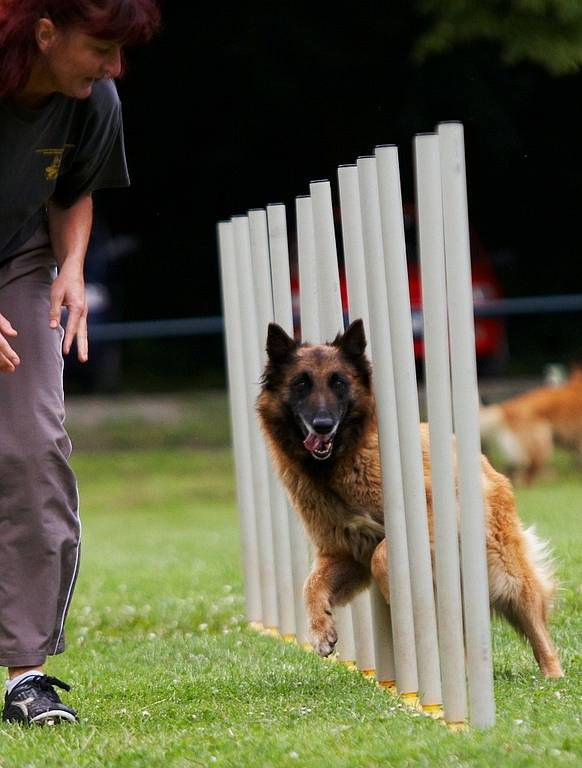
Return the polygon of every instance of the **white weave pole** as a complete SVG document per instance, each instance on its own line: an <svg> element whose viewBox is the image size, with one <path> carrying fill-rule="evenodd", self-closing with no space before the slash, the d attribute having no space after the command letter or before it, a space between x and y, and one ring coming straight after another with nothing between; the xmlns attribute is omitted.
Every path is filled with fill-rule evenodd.
<svg viewBox="0 0 582 768"><path fill-rule="evenodd" d="M232 222L219 222L218 234L226 350L232 435L240 529L242 567L247 621L258 627L262 622L261 589L257 537L248 416L237 282Z"/></svg>
<svg viewBox="0 0 582 768"><path fill-rule="evenodd" d="M448 723L460 723L465 721L467 714L459 553L455 494L454 489L452 448L452 421L442 208L440 165L438 139L435 134L422 134L415 137L415 170L418 237L421 270L424 334L425 378L430 439L430 450L439 644L443 691L444 718Z"/></svg>
<svg viewBox="0 0 582 768"><path fill-rule="evenodd" d="M360 318L363 320L367 338L369 338L369 319L365 270L364 252L357 167L353 165L346 165L338 167L338 174L344 257L346 275L350 321ZM352 603L352 610L356 643L356 662L359 668L365 663L358 658L358 645L373 658L376 681L384 687L393 688L395 684L395 678L390 611L376 583L372 581L369 591L363 594ZM365 636L358 641L358 637L361 633ZM363 616L358 615L361 610Z"/></svg>
<svg viewBox="0 0 582 768"><path fill-rule="evenodd" d="M374 636L372 626L372 606L370 594L367 590L360 593L353 598L350 604L355 653L355 667L366 677L375 678L375 659Z"/></svg>
<svg viewBox="0 0 582 768"><path fill-rule="evenodd" d="M301 339L303 343L319 343L319 314L317 280L317 272L312 204L310 195L303 195L296 198L296 223L299 278L299 292Z"/></svg>
<svg viewBox="0 0 582 768"><path fill-rule="evenodd" d="M459 122L439 124L438 131L441 167L445 252L450 342L454 425L458 452L461 552L469 701L471 722L475 727L489 727L495 722L488 580L484 512L480 466L479 396L477 382L467 199L463 127Z"/></svg>
<svg viewBox="0 0 582 768"><path fill-rule="evenodd" d="M316 271L319 305L319 325L320 341L332 341L338 333L344 331L344 321L339 278L334 221L330 182L326 180L310 182L310 189L312 205Z"/></svg>
<svg viewBox="0 0 582 768"><path fill-rule="evenodd" d="M376 155L390 325L405 508L415 631L420 700L426 711L439 711L442 700L436 617L423 466L420 436L420 422L411 315L398 153L396 146L381 146L376 148Z"/></svg>
<svg viewBox="0 0 582 768"><path fill-rule="evenodd" d="M259 380L261 371L254 290L252 275L249 224L247 216L237 216L232 219L233 226L238 294L240 307L240 318L247 396L247 412L249 425L256 521L263 614L263 622L266 630L276 632L278 627L278 613L272 525L270 510L268 463L264 441L260 433L255 410L256 399L259 393Z"/></svg>
<svg viewBox="0 0 582 768"><path fill-rule="evenodd" d="M279 204L267 206L268 234L271 258L271 275L273 302L273 319L292 337L294 336L288 241L285 206ZM284 498L292 561L292 571L293 587L286 599L293 602L296 625L296 635L298 642L304 645L309 642L306 610L303 597L303 587L309 571L308 548L305 532L297 514L292 510L286 497Z"/></svg>
<svg viewBox="0 0 582 768"><path fill-rule="evenodd" d="M296 227L299 291L301 342L317 343L319 339L319 312L317 290L317 282L315 248L312 205L310 196L303 195L296 198ZM312 558L311 546L308 540L307 544L308 558L308 568ZM303 585L301 585L301 595L303 595Z"/></svg>
<svg viewBox="0 0 582 768"><path fill-rule="evenodd" d="M269 460L268 467L268 477L272 524L278 606L279 631L283 638L290 639L295 638L296 628L289 526L286 498ZM267 359L265 346L268 324L273 321L273 297L271 279L269 243L265 210L259 209L248 211L252 266L261 368L265 365Z"/></svg>
<svg viewBox="0 0 582 768"><path fill-rule="evenodd" d="M416 697L418 693L418 681L405 512L399 444L389 318L387 300L376 161L374 157L362 157L357 161L370 320L371 345L374 364L374 381L381 462L390 595L397 690L404 697Z"/></svg>
<svg viewBox="0 0 582 768"><path fill-rule="evenodd" d="M332 341L339 332L343 332L344 327L339 278L330 183L326 180L310 182L310 188L313 223L313 231L316 271L317 303L319 310L319 329L305 327L305 338L316 339L320 342ZM334 616L338 635L337 654L340 661L347 663L355 663L356 654L351 615L351 605L334 608Z"/></svg>
<svg viewBox="0 0 582 768"><path fill-rule="evenodd" d="M360 207L360 192L358 180L358 168L354 165L343 165L338 168L338 174L344 254L350 321L362 318L368 339L370 326L364 255L364 245ZM372 581L370 585L368 605L364 604L362 610L369 613L369 617L354 615L354 634L358 625L360 632L367 633L366 642L370 644L370 628L376 681L383 687L394 688L396 684L396 677L394 669L394 649L392 643L392 623L390 617L390 610L376 582ZM363 648L368 647L361 641Z"/></svg>
<svg viewBox="0 0 582 768"><path fill-rule="evenodd" d="M366 676L375 676L375 654L371 596L368 591L364 591L355 597L351 602L352 624L355 648L356 666ZM342 228L343 226L343 212L342 214Z"/></svg>

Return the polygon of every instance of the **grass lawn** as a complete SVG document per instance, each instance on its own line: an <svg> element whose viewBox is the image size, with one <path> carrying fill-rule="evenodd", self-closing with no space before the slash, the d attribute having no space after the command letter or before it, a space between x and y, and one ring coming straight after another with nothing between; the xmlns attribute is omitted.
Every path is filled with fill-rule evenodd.
<svg viewBox="0 0 582 768"><path fill-rule="evenodd" d="M50 661L49 671L74 684L67 698L83 718L79 726L32 730L0 725L0 767L116 766L309 766L484 766L582 765L582 475L563 457L558 478L518 492L518 504L524 520L537 523L539 533L552 539L563 589L551 628L567 676L559 682L545 682L539 675L530 650L502 622L493 624L497 725L487 732L453 733L433 721L400 709L397 700L342 666L273 639L257 635L245 627L230 453L216 441L216 448L193 447L78 451L74 461L81 489L84 542L81 572L68 623L68 652ZM226 418L216 410L216 433L225 430Z"/></svg>

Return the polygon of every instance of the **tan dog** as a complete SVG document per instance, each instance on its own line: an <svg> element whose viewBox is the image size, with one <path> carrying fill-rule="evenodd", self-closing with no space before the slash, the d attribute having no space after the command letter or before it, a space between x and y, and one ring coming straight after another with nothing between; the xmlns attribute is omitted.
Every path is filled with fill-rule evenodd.
<svg viewBox="0 0 582 768"><path fill-rule="evenodd" d="M315 554L313 568L304 589L313 646L324 657L332 652L337 641L332 608L346 604L374 578L389 603L389 596L378 441L370 365L364 353L366 344L362 321L356 321L330 345L299 345L277 325L269 325L267 348L269 358L258 403L259 418L277 470L313 544ZM548 677L562 677L562 671L545 623L555 586L543 545L530 529L524 530L515 510L511 484L482 457L481 466L486 518L490 604L527 637L543 674ZM431 547L433 534L427 427L423 425L421 432Z"/></svg>
<svg viewBox="0 0 582 768"><path fill-rule="evenodd" d="M494 405L482 406L480 411L481 435L485 446L490 444L496 447L506 465L506 470L514 481L529 484L538 476L551 457L555 445L575 451L582 462L582 369L576 368L564 383L556 386L544 386Z"/></svg>

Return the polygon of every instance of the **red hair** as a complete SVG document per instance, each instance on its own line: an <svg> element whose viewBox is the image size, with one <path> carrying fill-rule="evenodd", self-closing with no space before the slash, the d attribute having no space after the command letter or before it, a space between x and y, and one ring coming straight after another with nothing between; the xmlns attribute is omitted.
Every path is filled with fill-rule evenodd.
<svg viewBox="0 0 582 768"><path fill-rule="evenodd" d="M158 29L160 22L160 13L156 0L0 0L0 97L13 95L23 88L29 76L34 59L38 51L35 38L35 25L40 18L49 18L59 29L77 28L94 37L119 41L125 46L148 41Z"/></svg>

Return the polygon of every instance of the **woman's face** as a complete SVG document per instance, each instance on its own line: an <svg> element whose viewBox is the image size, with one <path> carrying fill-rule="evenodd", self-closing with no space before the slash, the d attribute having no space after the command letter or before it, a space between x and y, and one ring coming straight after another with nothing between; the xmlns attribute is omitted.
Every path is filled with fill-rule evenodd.
<svg viewBox="0 0 582 768"><path fill-rule="evenodd" d="M46 27L44 37L41 32L37 37L46 88L51 92L57 91L73 98L84 99L90 96L94 82L103 78L116 78L121 72L121 55L122 45L116 41L106 40L91 36L76 28L60 30L46 20L40 21L47 21L50 27Z"/></svg>

